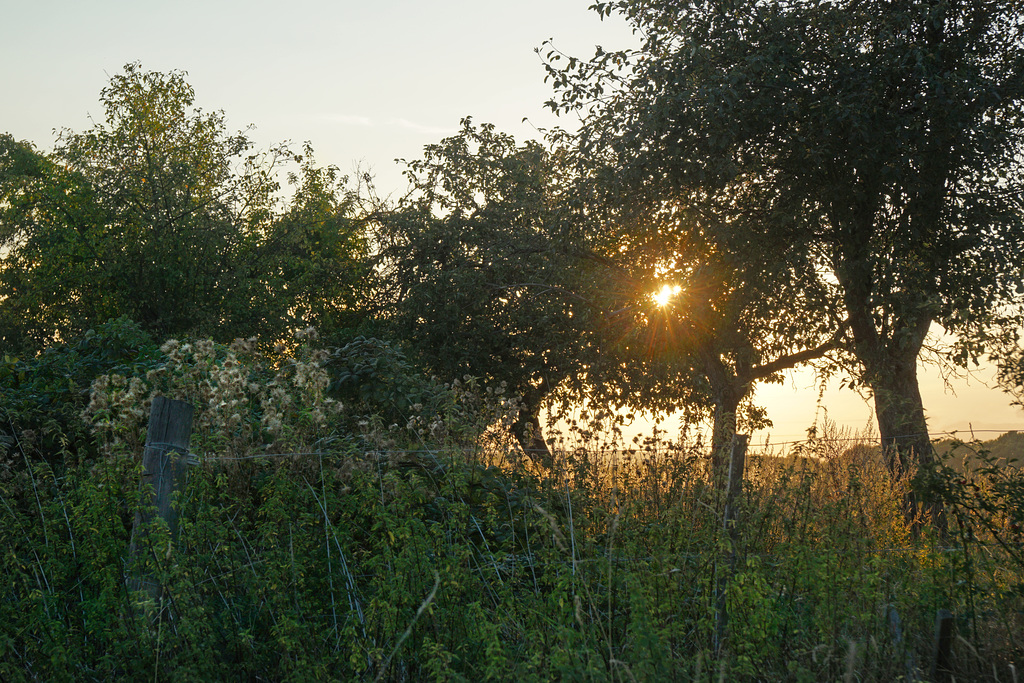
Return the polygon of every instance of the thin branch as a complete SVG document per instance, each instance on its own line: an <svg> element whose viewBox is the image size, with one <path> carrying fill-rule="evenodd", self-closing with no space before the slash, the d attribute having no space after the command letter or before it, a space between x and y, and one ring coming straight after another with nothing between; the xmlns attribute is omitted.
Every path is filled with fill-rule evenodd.
<svg viewBox="0 0 1024 683"><path fill-rule="evenodd" d="M849 325L845 322L832 338L819 346L781 357L770 362L752 368L743 376L744 383L765 378L777 372L791 368L801 363L820 358L830 351L837 349L845 336Z"/></svg>

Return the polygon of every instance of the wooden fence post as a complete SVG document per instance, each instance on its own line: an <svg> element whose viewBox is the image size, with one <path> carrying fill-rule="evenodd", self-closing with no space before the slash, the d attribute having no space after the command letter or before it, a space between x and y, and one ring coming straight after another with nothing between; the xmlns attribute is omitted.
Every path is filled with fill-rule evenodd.
<svg viewBox="0 0 1024 683"><path fill-rule="evenodd" d="M920 679L916 658L912 647L907 647L904 643L901 620L895 606L889 605L887 609L887 619L889 627L892 644L898 652L903 650L905 654L906 680L910 683L917 683Z"/></svg>
<svg viewBox="0 0 1024 683"><path fill-rule="evenodd" d="M736 434L733 438L728 477L723 525L724 530L728 533L731 541L737 540L736 522L739 499L742 493L742 484L745 467L745 459L749 436L742 434Z"/></svg>
<svg viewBox="0 0 1024 683"><path fill-rule="evenodd" d="M738 509L742 490L742 484L745 466L745 459L749 435L735 434L733 438L730 460L723 521L723 530L728 540L728 549L723 560L717 584L716 625L714 648L716 657L720 656L726 636L728 617L726 602L726 591L735 571L736 559L736 547L739 537L739 530L737 526Z"/></svg>
<svg viewBox="0 0 1024 683"><path fill-rule="evenodd" d="M152 521L154 513L167 523L172 539L176 538L178 513L171 505L173 493L184 489L185 475L188 458L188 447L192 428L193 408L189 403L156 396L152 404L145 448L143 454L143 470L140 482L141 497L139 509L135 516L129 552L129 563L137 568L144 554L153 552L146 530L148 523ZM150 576L140 574L130 578L129 587L133 590L145 589L154 600L160 597L163 588Z"/></svg>
<svg viewBox="0 0 1024 683"><path fill-rule="evenodd" d="M946 609L939 609L936 615L934 631L933 646L929 677L930 681L946 681L950 679L952 668L952 649L954 620L951 612Z"/></svg>

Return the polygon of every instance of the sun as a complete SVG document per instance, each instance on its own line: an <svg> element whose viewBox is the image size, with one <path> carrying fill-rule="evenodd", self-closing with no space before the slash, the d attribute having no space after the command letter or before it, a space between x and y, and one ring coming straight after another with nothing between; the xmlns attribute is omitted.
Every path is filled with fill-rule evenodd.
<svg viewBox="0 0 1024 683"><path fill-rule="evenodd" d="M681 291L681 286L665 284L660 290L650 295L652 299L659 307L665 307L671 302L672 298L678 295Z"/></svg>

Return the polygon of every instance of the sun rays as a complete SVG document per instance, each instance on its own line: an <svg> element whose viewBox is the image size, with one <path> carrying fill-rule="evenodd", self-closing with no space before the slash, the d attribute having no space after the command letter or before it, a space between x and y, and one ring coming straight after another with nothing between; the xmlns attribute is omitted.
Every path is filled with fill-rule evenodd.
<svg viewBox="0 0 1024 683"><path fill-rule="evenodd" d="M673 285L665 284L661 289L655 292L650 295L655 304L661 307L665 307L669 305L674 297L678 295L682 289L680 285Z"/></svg>

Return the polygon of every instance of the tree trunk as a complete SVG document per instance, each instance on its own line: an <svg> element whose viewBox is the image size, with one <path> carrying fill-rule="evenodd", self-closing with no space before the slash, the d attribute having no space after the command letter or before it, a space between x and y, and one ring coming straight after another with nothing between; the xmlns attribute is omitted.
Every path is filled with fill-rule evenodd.
<svg viewBox="0 0 1024 683"><path fill-rule="evenodd" d="M712 481L716 489L721 489L725 485L731 445L737 424L737 411L740 403L749 390L749 384L738 377L721 359L715 351L705 350L703 354L705 373L712 391L712 400L714 407L711 452L711 473Z"/></svg>
<svg viewBox="0 0 1024 683"><path fill-rule="evenodd" d="M934 462L934 453L927 426L916 370L917 354L905 353L896 358L891 357L879 368L869 372L869 385L874 396L875 410L884 458L894 480L906 476L916 468L929 468ZM908 489L903 501L904 513L908 521L919 522L919 512L925 513L941 534L945 532L944 514L941 503L925 500L920 502L914 489ZM918 510L922 502L926 509Z"/></svg>
<svg viewBox="0 0 1024 683"><path fill-rule="evenodd" d="M896 310L882 310L883 323L878 324L878 317L871 307L873 284L870 262L862 253L867 247L861 245L835 270L844 291L844 298L854 339L854 352L864 369L863 379L872 391L884 458L894 480L906 475L915 463L928 468L934 461L917 375L917 360L933 319L928 313L929 301L904 299ZM907 521L918 522L918 500L914 490L908 490L902 502ZM930 515L940 532L945 533L941 503L933 503L928 506Z"/></svg>
<svg viewBox="0 0 1024 683"><path fill-rule="evenodd" d="M522 450L531 460L545 468L550 469L553 464L553 456L544 439L540 416L540 411L539 407L531 409L523 407L520 413L520 417L514 426L514 435Z"/></svg>
<svg viewBox="0 0 1024 683"><path fill-rule="evenodd" d="M883 456L894 481L905 477L917 467L930 468L934 460L917 374L917 360L931 323L931 317L922 315L915 319L897 318L888 336L884 336L872 325L865 324L870 318L862 308L859 315L851 315L858 357L865 369L864 378L873 395ZM903 510L907 521L917 524L920 520L918 494L909 487L903 499ZM928 515L940 533L944 533L944 516L941 503L925 500Z"/></svg>
<svg viewBox="0 0 1024 683"><path fill-rule="evenodd" d="M889 468L894 476L903 476L916 464L929 464L933 461L932 450L916 370L916 356L909 358L896 359L886 364L888 372L874 372L869 384L874 395L875 409L883 451Z"/></svg>
<svg viewBox="0 0 1024 683"><path fill-rule="evenodd" d="M737 425L737 413L739 404L742 398L742 392L730 387L723 391L716 392L713 419L711 462L713 479L716 489L724 487L727 477L730 451Z"/></svg>

